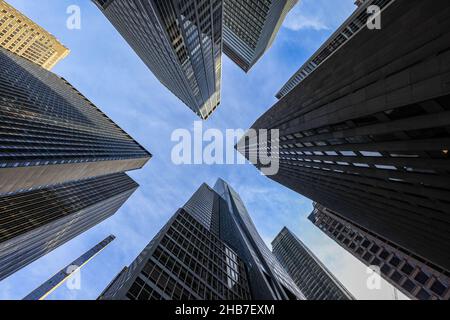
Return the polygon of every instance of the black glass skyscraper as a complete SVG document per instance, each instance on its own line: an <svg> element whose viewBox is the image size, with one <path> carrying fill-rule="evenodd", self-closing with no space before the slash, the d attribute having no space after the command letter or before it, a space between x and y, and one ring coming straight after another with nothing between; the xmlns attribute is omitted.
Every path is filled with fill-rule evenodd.
<svg viewBox="0 0 450 320"><path fill-rule="evenodd" d="M450 68L450 2L446 0L427 1L413 0L395 0L381 12L381 29L363 28L329 56L321 65L300 82L253 125L254 129L279 129L280 137L279 161L281 170L270 178L339 213L349 220L398 245L446 270L450 270L450 164L449 159L450 137L450 87L448 79ZM241 150L245 154L267 151L255 144ZM333 38L326 42L331 45Z"/></svg>
<svg viewBox="0 0 450 320"><path fill-rule="evenodd" d="M353 300L354 298L339 281L302 242L290 230L284 227L272 242L273 253L280 263L284 267L308 300Z"/></svg>
<svg viewBox="0 0 450 320"><path fill-rule="evenodd" d="M213 190L204 183L188 202L176 213L131 265L123 270L101 295L99 299L131 299L218 300L281 299L304 299L303 295L289 276L271 253L260 237L238 195L224 182L224 181L219 180Z"/></svg>
<svg viewBox="0 0 450 320"><path fill-rule="evenodd" d="M137 189L138 185L124 173L120 173L111 175L88 179L16 194L0 197L0 281L5 278L99 223L113 215L133 193Z"/></svg>
<svg viewBox="0 0 450 320"><path fill-rule="evenodd" d="M0 280L6 277L114 214L139 185L122 172L141 168L152 157L149 153L65 80L26 59L0 48Z"/></svg>
<svg viewBox="0 0 450 320"><path fill-rule="evenodd" d="M52 185L141 168L152 157L149 153L65 80L53 73L0 47L0 195L12 193Z"/></svg>
<svg viewBox="0 0 450 320"><path fill-rule="evenodd" d="M164 85L202 119L207 119L220 104L220 98L222 67L222 0L93 0L104 14L163 85Z"/></svg>

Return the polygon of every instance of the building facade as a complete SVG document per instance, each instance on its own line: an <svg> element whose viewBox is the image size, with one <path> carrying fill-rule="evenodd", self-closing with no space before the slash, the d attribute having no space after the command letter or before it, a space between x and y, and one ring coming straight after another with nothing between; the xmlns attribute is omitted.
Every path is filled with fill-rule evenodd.
<svg viewBox="0 0 450 320"><path fill-rule="evenodd" d="M245 72L249 71L272 45L288 13L298 2L298 0L223 0L224 9L223 44L224 53Z"/></svg>
<svg viewBox="0 0 450 320"><path fill-rule="evenodd" d="M114 214L139 186L123 172L142 168L151 157L149 153L64 79L36 64L5 49L0 48L0 252L0 280L8 276Z"/></svg>
<svg viewBox="0 0 450 320"><path fill-rule="evenodd" d="M412 0L396 0L382 12L382 26L380 30L362 29L268 111L253 125L253 129L279 129L280 145L278 150L272 150L280 165L280 170L270 178L342 215L346 218L445 270L450 270L450 219L448 215L450 208L450 169L449 154L450 132L450 88L448 80L450 69L450 2L445 0L428 1ZM267 152L267 147L249 143L239 151L246 155ZM262 163L255 162L258 168L264 167Z"/></svg>
<svg viewBox="0 0 450 320"><path fill-rule="evenodd" d="M354 3L359 7L355 11L333 34L315 53L289 80L276 95L278 99L282 98L313 72L318 69L321 64L347 43L358 33L367 27L367 23L373 14L368 8L371 6L377 6L381 11L381 17L384 10L385 10L396 0L358 0Z"/></svg>
<svg viewBox="0 0 450 320"><path fill-rule="evenodd" d="M151 157L148 152L120 128L78 91L65 80L35 64L0 47L0 195L10 194L67 182L142 168Z"/></svg>
<svg viewBox="0 0 450 320"><path fill-rule="evenodd" d="M280 263L284 267L308 300L353 300L354 298L351 294L304 244L289 230L285 226L275 238L272 243L272 249L273 253Z"/></svg>
<svg viewBox="0 0 450 320"><path fill-rule="evenodd" d="M0 0L0 46L18 55L31 61L50 71L55 65L69 54L70 50L63 45L52 35L47 31L35 23L3 0Z"/></svg>
<svg viewBox="0 0 450 320"><path fill-rule="evenodd" d="M137 189L138 185L124 173L116 174L83 180L16 194L0 197L0 210L1 214L0 221L0 281L96 225L114 214L133 193Z"/></svg>
<svg viewBox="0 0 450 320"><path fill-rule="evenodd" d="M246 211L242 211L242 203L235 202L237 196L224 181L219 180L213 190L204 183L191 198L170 220L160 231L134 262L122 271L105 290L99 299L116 299L147 300L151 299L176 300L240 300L263 299L304 299L302 294L259 237ZM270 259L265 259L270 255Z"/></svg>
<svg viewBox="0 0 450 320"><path fill-rule="evenodd" d="M86 264L102 251L115 239L115 235L110 235L71 263L52 277L47 281L27 295L23 300L43 300L50 294L60 286L70 277L77 272Z"/></svg>
<svg viewBox="0 0 450 320"><path fill-rule="evenodd" d="M222 0L190 0L186 1L170 0L93 0L103 13L158 79L165 86L202 119L207 119L220 104L222 68Z"/></svg>
<svg viewBox="0 0 450 320"><path fill-rule="evenodd" d="M315 203L314 209L309 218L312 222L332 239L367 266L376 267L381 276L390 283L401 291L411 299L428 300L446 300L450 299L450 273L428 261L376 234L353 223L339 214L328 209L319 204Z"/></svg>

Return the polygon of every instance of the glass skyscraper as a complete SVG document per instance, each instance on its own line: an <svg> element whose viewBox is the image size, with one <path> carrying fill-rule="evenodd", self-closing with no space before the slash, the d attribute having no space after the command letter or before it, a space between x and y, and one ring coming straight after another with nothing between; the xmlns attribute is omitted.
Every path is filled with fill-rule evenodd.
<svg viewBox="0 0 450 320"><path fill-rule="evenodd" d="M23 300L43 300L66 281L74 274L75 274L86 264L102 251L115 239L115 235L110 235L86 252L63 269L58 272L47 281L27 295Z"/></svg>
<svg viewBox="0 0 450 320"><path fill-rule="evenodd" d="M298 0L223 0L224 9L223 44L224 53L244 71L248 72L272 45L288 13L298 2Z"/></svg>
<svg viewBox="0 0 450 320"><path fill-rule="evenodd" d="M239 196L223 181L219 179L214 189L205 184L201 186L188 202L177 212L129 267L124 269L103 292L99 299L133 299L146 300L150 299L187 300L239 300L262 299L304 299L303 295L289 276L271 253L257 232Z"/></svg>
<svg viewBox="0 0 450 320"><path fill-rule="evenodd" d="M0 47L0 281L20 269L114 214L139 186L123 172L142 168L151 157L149 153L64 79L36 64Z"/></svg>
<svg viewBox="0 0 450 320"><path fill-rule="evenodd" d="M202 119L207 119L220 104L220 100L222 69L222 0L93 0L104 14L158 79L164 85Z"/></svg>
<svg viewBox="0 0 450 320"><path fill-rule="evenodd" d="M353 300L354 298L347 290L307 247L290 230L284 227L272 242L272 247L273 253L280 263L284 267L308 300Z"/></svg>
<svg viewBox="0 0 450 320"><path fill-rule="evenodd" d="M5 278L106 219L113 215L133 193L137 189L138 185L124 173L116 174L82 180L7 196L0 197L0 281Z"/></svg>
<svg viewBox="0 0 450 320"><path fill-rule="evenodd" d="M138 169L146 164L151 155L77 90L65 80L39 66L0 47L0 195L13 193L73 181L115 173Z"/></svg>
<svg viewBox="0 0 450 320"><path fill-rule="evenodd" d="M427 1L413 0L396 0L382 10L382 24L380 30L364 27L305 78L254 123L253 129L279 129L280 145L278 154L280 169L271 179L319 203L342 216L445 270L450 270L450 169L449 152L450 130L450 86L447 78L450 66L450 2L446 0ZM245 155L267 152L266 145L249 144L241 150ZM258 168L263 163L255 163Z"/></svg>

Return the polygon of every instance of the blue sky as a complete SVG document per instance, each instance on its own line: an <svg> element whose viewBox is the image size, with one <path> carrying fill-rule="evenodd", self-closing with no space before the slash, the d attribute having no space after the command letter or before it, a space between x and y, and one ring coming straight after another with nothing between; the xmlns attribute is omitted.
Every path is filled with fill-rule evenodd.
<svg viewBox="0 0 450 320"><path fill-rule="evenodd" d="M69 290L63 286L50 295L48 299L95 299L120 270L134 259L175 211L182 206L203 182L213 185L219 176L226 179L241 196L263 238L269 243L285 225L295 232L347 287L358 299L393 299L393 288L384 281L380 290L367 290L366 285L366 267L337 245L308 221L307 217L312 209L311 201L264 177L252 165L189 165L177 166L171 163L171 151L174 144L170 139L173 130L180 128L192 129L197 117L162 85L157 80L93 4L86 0L6 0L12 5L52 33L72 51L53 71L67 80L152 153L154 157L144 169L130 174L141 186L117 214L13 275L0 283L0 299L21 299L48 278L108 235L113 234L118 237L106 250L85 266L81 273L81 290ZM222 101L221 105L209 120L204 123L204 128L232 129L249 128L255 120L276 102L274 95L290 77L315 51L355 8L353 0L303 0L289 15L273 46L248 75L244 73L224 55ZM75 4L81 8L81 30L66 29L67 7Z"/></svg>

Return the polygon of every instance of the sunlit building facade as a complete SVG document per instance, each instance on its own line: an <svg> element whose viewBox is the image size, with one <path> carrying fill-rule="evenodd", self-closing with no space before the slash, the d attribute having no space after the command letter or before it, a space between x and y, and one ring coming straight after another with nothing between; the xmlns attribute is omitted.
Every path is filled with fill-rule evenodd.
<svg viewBox="0 0 450 320"><path fill-rule="evenodd" d="M70 50L60 43L55 37L3 0L0 0L0 46L26 59L31 61L50 71L55 65L69 54Z"/></svg>
<svg viewBox="0 0 450 320"><path fill-rule="evenodd" d="M207 119L220 104L221 92L222 62L222 0L188 0L184 1L168 0L93 0L108 19L158 79L165 86L202 119Z"/></svg>
<svg viewBox="0 0 450 320"><path fill-rule="evenodd" d="M115 239L115 235L110 235L86 252L63 269L58 272L47 281L27 295L23 300L43 300L72 276L74 276L85 265L108 246Z"/></svg>

